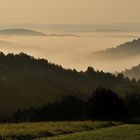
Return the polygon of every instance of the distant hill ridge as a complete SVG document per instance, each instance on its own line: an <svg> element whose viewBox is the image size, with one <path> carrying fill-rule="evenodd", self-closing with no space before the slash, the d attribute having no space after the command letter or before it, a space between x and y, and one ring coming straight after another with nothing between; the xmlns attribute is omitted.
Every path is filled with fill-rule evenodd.
<svg viewBox="0 0 140 140"><path fill-rule="evenodd" d="M15 35L28 36L28 35L31 36L43 36L47 35L43 33L42 32L30 30L28 29L19 28L15 28L13 29L6 29L0 30L0 35L8 35L12 36Z"/></svg>
<svg viewBox="0 0 140 140"><path fill-rule="evenodd" d="M118 46L114 48L110 48L105 50L93 53L94 56L99 58L110 59L110 58L115 59L124 59L128 57L131 57L140 56L140 38L136 39L135 39L132 41L127 42Z"/></svg>
<svg viewBox="0 0 140 140"><path fill-rule="evenodd" d="M127 70L123 71L123 74L131 79L136 78L134 79L138 79L136 80L140 79L140 64L136 66L135 66L130 69L125 69Z"/></svg>
<svg viewBox="0 0 140 140"><path fill-rule="evenodd" d="M0 30L0 35L9 36L41 36L54 37L52 36L57 37L81 37L79 35L75 34L61 33L51 33L47 34L37 31L27 29L21 28L15 28L11 29L6 29Z"/></svg>

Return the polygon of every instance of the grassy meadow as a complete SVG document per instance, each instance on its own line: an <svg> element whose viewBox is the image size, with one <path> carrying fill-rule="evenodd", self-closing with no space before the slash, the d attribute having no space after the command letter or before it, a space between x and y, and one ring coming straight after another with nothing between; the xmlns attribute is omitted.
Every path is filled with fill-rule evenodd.
<svg viewBox="0 0 140 140"><path fill-rule="evenodd" d="M82 122L78 121L76 122L46 122L32 123L28 123L8 124L0 124L0 139L21 140L25 140L42 139L46 138L45 139L53 137L55 138L53 139L57 139L57 135L58 136L62 136L64 135L64 140L66 135L71 136L68 134L76 134L77 137L77 134L82 134L78 132L83 132L83 134L88 132L88 130L90 134L92 130L99 130L99 129L111 127L116 126L124 124L120 122L113 122L93 121L88 121ZM60 138L58 137L60 139L62 138L60 137Z"/></svg>
<svg viewBox="0 0 140 140"><path fill-rule="evenodd" d="M123 125L117 126L109 128L97 129L99 130L94 130L83 132L72 134L57 137L49 138L44 138L39 140L139 140L140 138L140 125L133 125L125 124Z"/></svg>
<svg viewBox="0 0 140 140"><path fill-rule="evenodd" d="M139 140L140 138L140 125L138 124L126 124L121 122L107 121L78 121L74 122L48 122L28 123L21 123L13 124L15 123L0 124L0 139L5 140Z"/></svg>

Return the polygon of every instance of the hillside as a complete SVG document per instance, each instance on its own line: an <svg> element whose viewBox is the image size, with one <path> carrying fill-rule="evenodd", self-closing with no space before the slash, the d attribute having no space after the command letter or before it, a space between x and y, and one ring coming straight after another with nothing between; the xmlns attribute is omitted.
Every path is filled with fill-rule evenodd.
<svg viewBox="0 0 140 140"><path fill-rule="evenodd" d="M123 74L131 79L135 78L136 79L140 79L140 64L136 66L135 66L130 69L125 69L127 70L123 71Z"/></svg>
<svg viewBox="0 0 140 140"><path fill-rule="evenodd" d="M124 96L125 92L129 91L129 87L131 90L136 90L140 91L140 83L136 83L132 81L131 82L128 78L124 78L122 74L119 74L117 77L113 74L96 71L90 67L84 72L78 72L75 70L65 69L60 66L50 63L44 59L36 59L23 53L17 54L16 55L12 54L6 54L0 53L0 109L0 113L8 113L16 111L18 109L26 109L32 107L41 106L49 102L52 102L61 99L62 96L65 96L75 94L83 99L87 99L92 92L98 87L100 86L112 89L116 91L120 95Z"/></svg>
<svg viewBox="0 0 140 140"><path fill-rule="evenodd" d="M17 36L15 35L22 36L45 36L45 34L40 32L26 29L18 28L19 29L14 28L16 29L6 29L0 30L0 35L13 36Z"/></svg>
<svg viewBox="0 0 140 140"><path fill-rule="evenodd" d="M114 48L110 48L105 50L93 53L94 56L93 57L103 58L106 59L111 59L109 58L114 59L123 59L127 58L132 57L140 56L140 39L134 39L133 41L127 42L118 46Z"/></svg>
<svg viewBox="0 0 140 140"><path fill-rule="evenodd" d="M137 124L126 124L122 125L113 127L100 129L89 131L82 132L65 135L57 136L56 137L44 138L38 139L41 140L139 140L140 138L140 134L139 136L140 130L140 126L139 124L135 125Z"/></svg>

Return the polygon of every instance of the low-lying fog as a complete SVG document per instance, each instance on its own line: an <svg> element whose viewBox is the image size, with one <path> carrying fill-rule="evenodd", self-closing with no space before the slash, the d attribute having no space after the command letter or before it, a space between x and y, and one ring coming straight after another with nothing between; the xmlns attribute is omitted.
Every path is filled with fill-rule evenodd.
<svg viewBox="0 0 140 140"><path fill-rule="evenodd" d="M105 49L115 47L121 44L132 40L140 35L140 33L131 33L127 32L123 33L117 32L113 33L109 32L103 33L104 32L99 32L97 33L78 33L63 35L61 35L65 33L58 34L54 33L47 36L34 37L32 36L0 36L0 51L7 53L11 52L15 53L24 52L37 58L45 58L54 63L59 64L66 68L74 68L78 70L85 70L88 66L92 66L96 69L112 72L125 70L123 69L128 68L130 68L135 65L139 64L140 57L132 58L125 58L124 56L124 59L120 61L119 59L115 61L111 59L107 61L102 59L98 60L93 57L92 58L93 52L94 52Z"/></svg>

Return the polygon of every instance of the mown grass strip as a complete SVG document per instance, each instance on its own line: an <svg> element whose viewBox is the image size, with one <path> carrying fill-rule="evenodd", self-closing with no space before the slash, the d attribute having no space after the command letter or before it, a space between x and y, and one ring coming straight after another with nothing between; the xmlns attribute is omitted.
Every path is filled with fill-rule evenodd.
<svg viewBox="0 0 140 140"><path fill-rule="evenodd" d="M82 122L78 121L76 122L48 122L32 123L28 123L10 124L0 124L0 138L4 138L21 139L19 138L23 139L26 138L26 140L31 139L46 137L55 136L80 132L92 130L94 130L107 127L115 126L123 123L119 122L96 121L95 122L89 121L84 121Z"/></svg>
<svg viewBox="0 0 140 140"><path fill-rule="evenodd" d="M81 132L76 133L72 134L65 135L49 138L43 138L38 140L140 140L140 125L136 124L138 125L133 125L125 124L127 125L122 125L109 128L104 128L96 130Z"/></svg>

